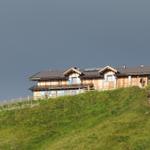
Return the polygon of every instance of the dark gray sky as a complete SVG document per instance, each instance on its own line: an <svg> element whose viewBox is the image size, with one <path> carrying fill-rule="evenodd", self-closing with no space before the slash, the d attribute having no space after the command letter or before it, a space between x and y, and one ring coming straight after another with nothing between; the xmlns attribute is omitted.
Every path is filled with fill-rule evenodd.
<svg viewBox="0 0 150 150"><path fill-rule="evenodd" d="M41 70L52 68L64 68L72 66L85 67L94 67L106 65L111 65L116 66L125 64L130 66L134 66L142 64L146 65L150 65L150 1L148 0L1 0L0 3L0 77L0 99L7 99L31 94L27 89L32 85L28 80L28 76Z"/></svg>

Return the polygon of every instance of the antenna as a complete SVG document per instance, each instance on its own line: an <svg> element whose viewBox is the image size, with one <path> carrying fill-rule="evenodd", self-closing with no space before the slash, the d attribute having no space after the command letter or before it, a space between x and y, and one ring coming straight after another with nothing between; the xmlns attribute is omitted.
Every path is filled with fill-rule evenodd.
<svg viewBox="0 0 150 150"><path fill-rule="evenodd" d="M123 68L126 69L126 65L123 65Z"/></svg>

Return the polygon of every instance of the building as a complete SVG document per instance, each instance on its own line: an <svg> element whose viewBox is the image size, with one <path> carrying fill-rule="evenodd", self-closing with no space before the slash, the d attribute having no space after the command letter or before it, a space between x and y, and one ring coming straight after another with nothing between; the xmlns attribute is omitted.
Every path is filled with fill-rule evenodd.
<svg viewBox="0 0 150 150"><path fill-rule="evenodd" d="M124 67L115 68L108 66L101 68L81 69L74 67L70 68L66 70L52 70L39 72L32 76L30 78L31 81L36 81L36 85L30 88L30 89L33 93L34 99L44 98L68 95L73 95L84 92L84 91L95 90L103 91L104 90L108 90L125 87L135 86L144 87L148 85L148 83L150 75L150 65L149 67L141 65L142 66L136 67L130 67L122 66Z"/></svg>

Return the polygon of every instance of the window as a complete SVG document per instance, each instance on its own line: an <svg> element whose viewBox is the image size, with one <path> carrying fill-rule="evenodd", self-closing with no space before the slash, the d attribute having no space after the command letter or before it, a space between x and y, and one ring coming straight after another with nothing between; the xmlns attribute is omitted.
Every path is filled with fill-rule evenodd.
<svg viewBox="0 0 150 150"><path fill-rule="evenodd" d="M80 83L80 79L77 77L72 77L70 78L69 79L69 84L79 84Z"/></svg>
<svg viewBox="0 0 150 150"><path fill-rule="evenodd" d="M114 81L114 75L107 75L105 80L108 81Z"/></svg>
<svg viewBox="0 0 150 150"><path fill-rule="evenodd" d="M78 78L76 77L72 77L72 83L76 84L77 82L78 84Z"/></svg>
<svg viewBox="0 0 150 150"><path fill-rule="evenodd" d="M57 95L60 96L64 96L65 92L66 91L61 90L57 92Z"/></svg>
<svg viewBox="0 0 150 150"><path fill-rule="evenodd" d="M41 93L41 96L45 96L46 92L44 91L39 92Z"/></svg>

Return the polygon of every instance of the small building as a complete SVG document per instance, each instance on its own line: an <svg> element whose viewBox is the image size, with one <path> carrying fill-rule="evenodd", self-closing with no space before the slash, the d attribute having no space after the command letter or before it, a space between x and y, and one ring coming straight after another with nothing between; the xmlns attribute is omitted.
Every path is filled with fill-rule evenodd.
<svg viewBox="0 0 150 150"><path fill-rule="evenodd" d="M146 87L148 84L149 79L150 75L150 66L142 66L144 65L137 67L130 67L122 66L124 67L115 68L110 66L106 66L101 68L97 68L81 69L74 67L70 68L66 70L56 70L42 71L30 77L30 80L35 81L37 84L29 89L33 92L33 94L34 99L48 98L53 97L78 94L86 91L95 90L101 91L105 90L109 90L119 88L134 86L138 86L142 88Z"/></svg>

